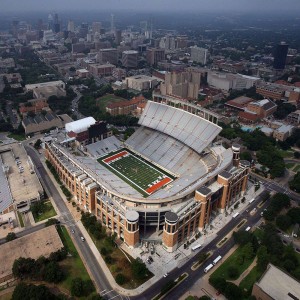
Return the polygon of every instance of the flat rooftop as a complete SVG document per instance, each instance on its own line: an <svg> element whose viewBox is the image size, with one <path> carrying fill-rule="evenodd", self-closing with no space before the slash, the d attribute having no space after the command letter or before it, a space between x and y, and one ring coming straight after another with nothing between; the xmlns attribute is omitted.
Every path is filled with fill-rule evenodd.
<svg viewBox="0 0 300 300"><path fill-rule="evenodd" d="M39 193L43 193L43 189L39 180L37 176L33 171L33 167L22 144L16 143L5 145L6 146L0 146L0 155L3 164L7 170L6 175L9 186L13 200L17 203L28 200L33 199L37 197ZM22 168L22 172L20 172L20 168ZM16 162L19 161L19 164Z"/></svg>
<svg viewBox="0 0 300 300"><path fill-rule="evenodd" d="M63 248L63 244L57 231L54 225L53 226L47 227L23 237L18 238L10 242L0 245L0 255L1 259L0 270L0 283L2 278L12 275L12 267L15 260L21 257L37 259L41 256L49 257L50 254L59 250Z"/></svg>
<svg viewBox="0 0 300 300"><path fill-rule="evenodd" d="M259 287L273 299L275 300L292 299L300 299L300 282L295 279L286 273L271 264L269 264L266 271L260 280L260 281L255 284Z"/></svg>

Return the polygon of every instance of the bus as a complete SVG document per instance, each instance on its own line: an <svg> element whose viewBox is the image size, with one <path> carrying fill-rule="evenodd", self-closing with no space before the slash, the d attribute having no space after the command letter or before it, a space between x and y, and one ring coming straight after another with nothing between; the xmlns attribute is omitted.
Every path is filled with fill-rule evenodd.
<svg viewBox="0 0 300 300"><path fill-rule="evenodd" d="M204 271L206 274L209 270L213 268L213 264L209 264L204 270Z"/></svg>
<svg viewBox="0 0 300 300"><path fill-rule="evenodd" d="M255 198L252 198L249 202L250 205L254 200L255 202Z"/></svg>
<svg viewBox="0 0 300 300"><path fill-rule="evenodd" d="M196 250L201 248L202 245L200 244L198 244L192 247L192 251L196 251Z"/></svg>
<svg viewBox="0 0 300 300"><path fill-rule="evenodd" d="M248 232L251 228L249 225L248 227L244 230Z"/></svg>
<svg viewBox="0 0 300 300"><path fill-rule="evenodd" d="M222 258L223 257L219 255L213 262L213 265L216 265Z"/></svg>
<svg viewBox="0 0 300 300"><path fill-rule="evenodd" d="M231 217L235 218L239 215L238 211L237 213L236 213Z"/></svg>

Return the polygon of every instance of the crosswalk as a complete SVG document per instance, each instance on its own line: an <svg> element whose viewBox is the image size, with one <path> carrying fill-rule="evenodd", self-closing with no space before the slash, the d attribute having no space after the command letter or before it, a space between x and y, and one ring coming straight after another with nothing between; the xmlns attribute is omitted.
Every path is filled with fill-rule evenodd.
<svg viewBox="0 0 300 300"><path fill-rule="evenodd" d="M270 192L275 190L275 192L277 187L277 190L282 190L279 192L285 193L283 194L289 195L291 194L290 190L286 187L282 185L275 182L263 182L262 184L268 192L269 190Z"/></svg>
<svg viewBox="0 0 300 300"><path fill-rule="evenodd" d="M113 290L107 290L105 289L103 290L99 293L101 297L104 297L105 295L105 299L112 300L110 299L123 300L130 300L130 297L125 295L115 294L117 293Z"/></svg>

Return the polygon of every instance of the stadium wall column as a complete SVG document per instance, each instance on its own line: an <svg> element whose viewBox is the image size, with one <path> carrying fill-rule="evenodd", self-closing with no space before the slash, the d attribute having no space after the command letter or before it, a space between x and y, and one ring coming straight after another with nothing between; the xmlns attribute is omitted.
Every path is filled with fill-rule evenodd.
<svg viewBox="0 0 300 300"><path fill-rule="evenodd" d="M139 214L135 211L127 211L125 217L126 217L125 222L124 239L127 245L132 248L139 242L139 223L138 225L139 218Z"/></svg>
<svg viewBox="0 0 300 300"><path fill-rule="evenodd" d="M229 190L229 180L224 178L220 176L218 176L217 181L218 183L222 184L224 188L223 189L223 193L221 199L219 203L219 207L222 214L225 210L227 205L227 201Z"/></svg>
<svg viewBox="0 0 300 300"><path fill-rule="evenodd" d="M209 203L210 204L211 191L208 189L206 189L210 191L208 191L204 194L198 191L196 191L195 196L195 201L197 201L201 203L201 207L199 223L198 226L199 230L203 230L205 227L209 222L210 215L211 211L210 207Z"/></svg>
<svg viewBox="0 0 300 300"><path fill-rule="evenodd" d="M176 214L172 212L167 212L165 216L165 224L164 224L162 240L165 248L167 252L172 252L177 249L178 241L178 222L179 218L178 218L177 214Z"/></svg>

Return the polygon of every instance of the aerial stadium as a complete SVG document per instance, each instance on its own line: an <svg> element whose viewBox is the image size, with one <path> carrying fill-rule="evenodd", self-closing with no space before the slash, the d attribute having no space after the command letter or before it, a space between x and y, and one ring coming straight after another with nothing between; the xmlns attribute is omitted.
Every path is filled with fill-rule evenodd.
<svg viewBox="0 0 300 300"><path fill-rule="evenodd" d="M49 138L46 143L46 158L55 168L64 183L69 189L78 203L83 209L96 215L98 219L130 247L135 247L142 241L160 242L167 251L172 252L199 232L204 230L218 213L222 213L242 197L246 190L250 164L246 161L239 161L240 147L234 144L231 148L226 149L216 140L222 128L216 124L218 120L211 113L200 108L188 109L176 107L170 103L157 100L148 102L139 120L139 127L124 143L110 135L88 144L81 144L74 155L74 143L76 143L72 129L80 131L80 126L87 130L85 119L77 121L74 127L71 122L66 126L69 130L62 139ZM84 134L76 132L78 136Z"/></svg>

